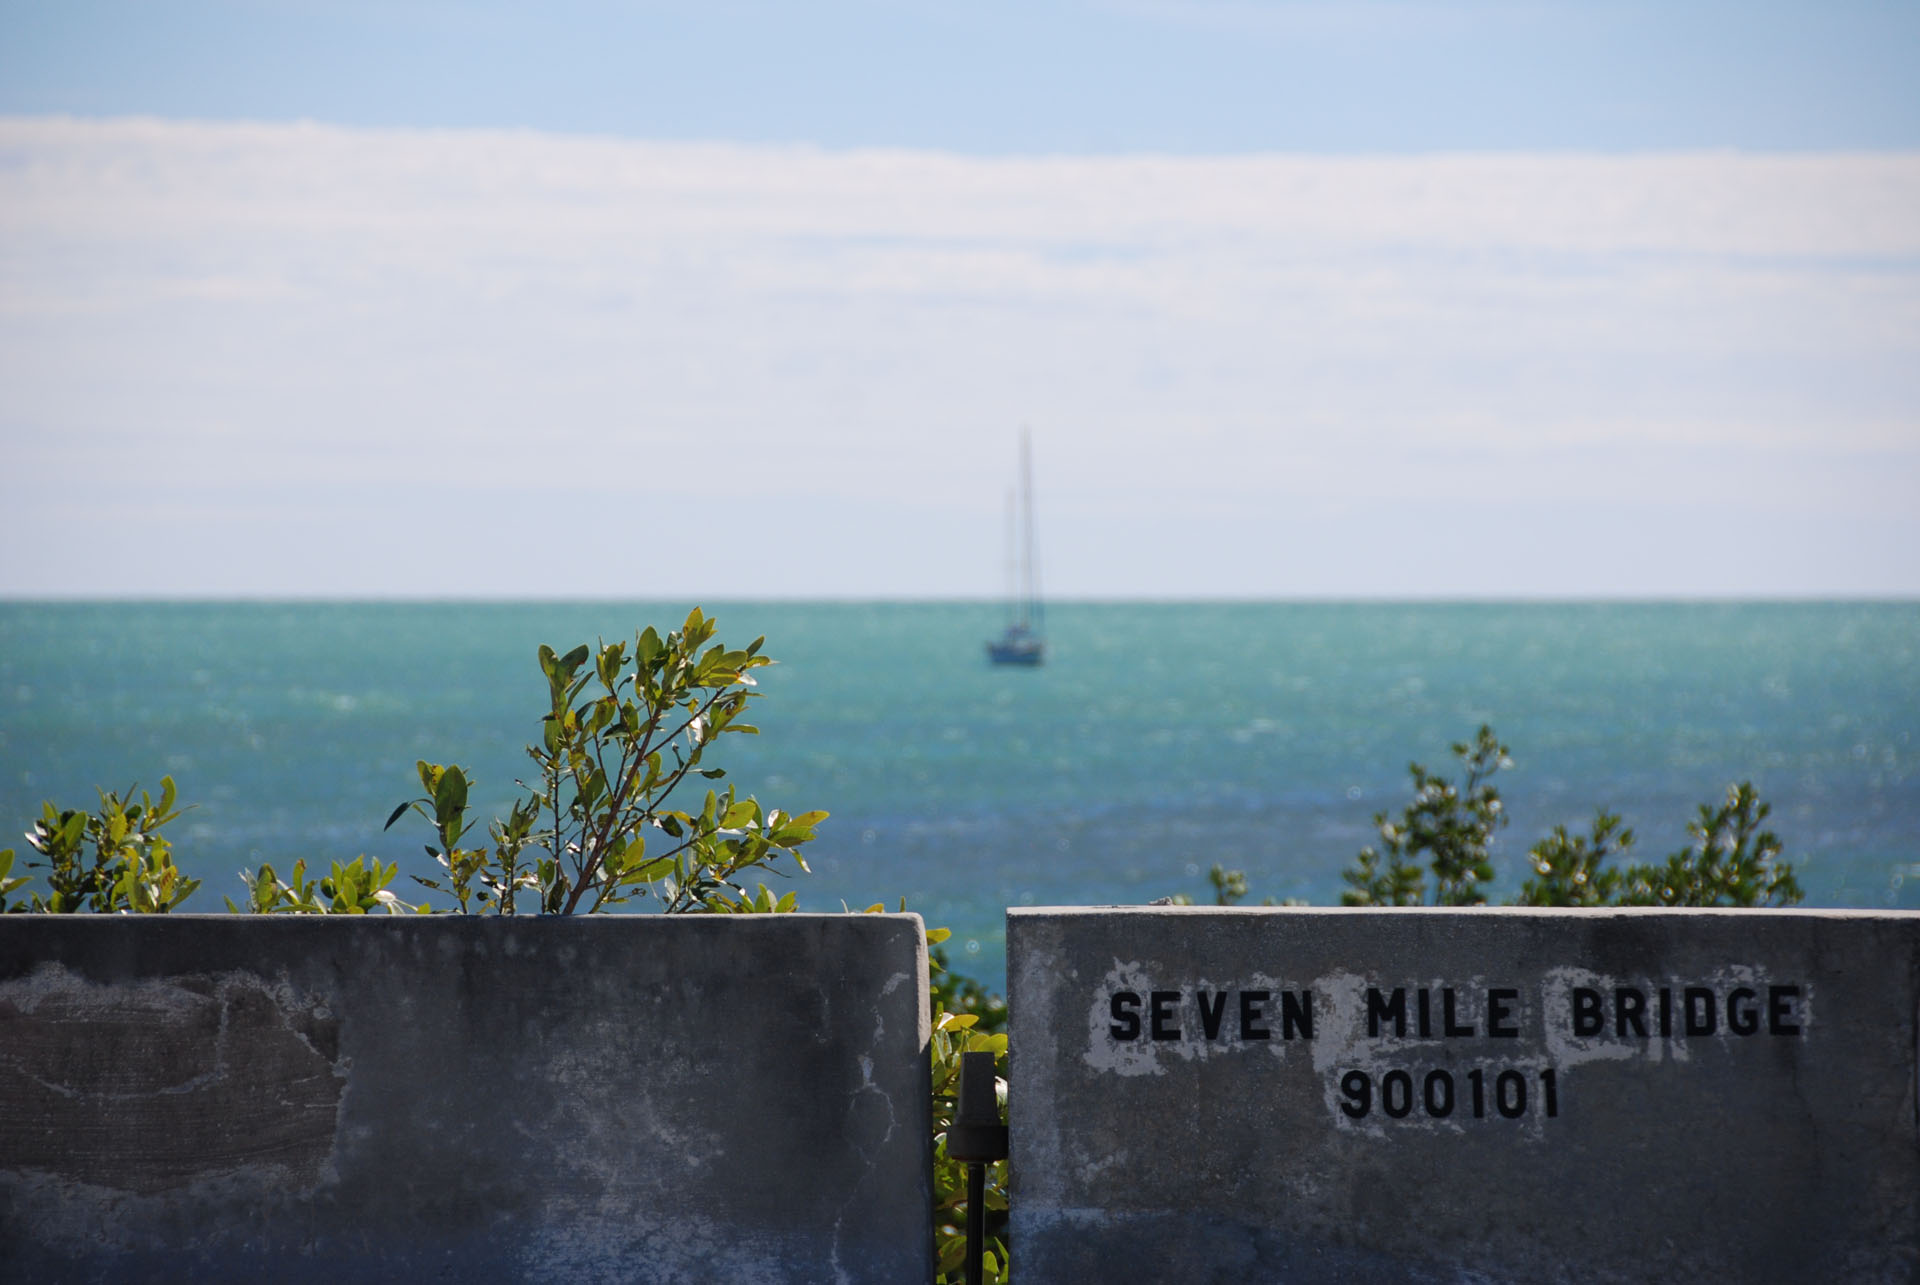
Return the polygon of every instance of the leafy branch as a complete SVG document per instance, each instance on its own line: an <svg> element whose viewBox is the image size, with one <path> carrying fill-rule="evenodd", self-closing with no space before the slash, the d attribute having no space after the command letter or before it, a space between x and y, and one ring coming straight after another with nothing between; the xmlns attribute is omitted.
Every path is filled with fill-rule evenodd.
<svg viewBox="0 0 1920 1285"><path fill-rule="evenodd" d="M331 872L316 882L305 877L305 860L295 861L290 881L279 880L271 864L263 864L257 873L240 872L248 890L247 905L243 908L227 898L228 911L239 913L365 914L380 911L392 914L425 908L407 905L386 887L398 874L397 864L357 857L349 863L332 862Z"/></svg>
<svg viewBox="0 0 1920 1285"><path fill-rule="evenodd" d="M1415 798L1395 822L1383 810L1374 819L1383 848L1363 847L1354 867L1342 875L1353 890L1342 895L1343 905L1422 905L1427 881L1418 859L1425 853L1434 877L1434 904L1460 906L1485 904L1484 886L1495 877L1489 854L1496 834L1509 820L1492 777L1512 764L1509 747L1499 741L1488 725L1481 725L1472 743L1454 743L1451 750L1467 769L1460 786L1416 763L1409 764Z"/></svg>
<svg viewBox="0 0 1920 1285"><path fill-rule="evenodd" d="M758 734L742 717L755 697L752 671L773 662L760 653L763 637L739 651L714 641L716 624L695 607L682 627L663 638L649 626L631 644L580 645L562 656L543 644L537 658L549 692L539 742L526 748L535 769L527 795L488 827L492 846L462 847L471 781L462 767L421 762L416 766L426 795L400 804L387 819L389 828L410 810L431 822L437 842L425 848L443 873L418 882L452 896L460 912L517 913L520 894L529 894L542 914L594 913L649 896L667 913L793 910L797 897L747 893L742 876L754 869L785 876L774 863L787 856L801 873L808 869L799 848L812 839L826 812L786 813L725 789L708 788L697 807L674 806L674 796L693 774L717 782L726 769L703 765L713 744L727 734Z"/></svg>
<svg viewBox="0 0 1920 1285"><path fill-rule="evenodd" d="M175 783L170 776L162 778L162 795L157 804L146 790L133 802L134 785L124 795L99 790L99 811L57 810L51 802L43 804L42 816L25 836L29 845L44 860L29 862L29 867L46 869L47 895L31 894L27 902L6 907L6 896L26 882L27 876L8 878L14 855L11 849L0 854L0 907L52 913L95 912L167 913L198 889L200 880L186 878L174 864L170 842L160 831L179 816Z"/></svg>

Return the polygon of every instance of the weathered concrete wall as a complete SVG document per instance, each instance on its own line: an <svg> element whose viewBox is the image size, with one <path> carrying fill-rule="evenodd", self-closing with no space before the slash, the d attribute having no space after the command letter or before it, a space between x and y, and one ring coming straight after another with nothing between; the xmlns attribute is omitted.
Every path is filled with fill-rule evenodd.
<svg viewBox="0 0 1920 1285"><path fill-rule="evenodd" d="M930 1276L930 1150L924 936L917 915L573 919L12 916L0 920L0 1279L373 1279L901 1282Z"/></svg>
<svg viewBox="0 0 1920 1285"><path fill-rule="evenodd" d="M1022 1282L1127 1281L1906 1281L1920 1278L1920 915L1812 912L1207 910L1167 909L1010 912L1012 1230Z"/></svg>

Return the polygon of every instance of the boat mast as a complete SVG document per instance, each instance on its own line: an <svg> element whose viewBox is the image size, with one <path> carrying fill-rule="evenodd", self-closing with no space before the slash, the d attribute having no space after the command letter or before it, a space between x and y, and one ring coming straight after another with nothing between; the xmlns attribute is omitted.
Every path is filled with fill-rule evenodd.
<svg viewBox="0 0 1920 1285"><path fill-rule="evenodd" d="M1011 486L1006 493L1005 514L1005 576L1004 585L1007 626L1011 629L1020 623L1022 610L1020 594L1017 511L1017 492Z"/></svg>
<svg viewBox="0 0 1920 1285"><path fill-rule="evenodd" d="M1037 630L1039 625L1038 593L1035 570L1030 439L1030 431L1023 425L1021 437L1021 502L1024 533L1021 625Z"/></svg>

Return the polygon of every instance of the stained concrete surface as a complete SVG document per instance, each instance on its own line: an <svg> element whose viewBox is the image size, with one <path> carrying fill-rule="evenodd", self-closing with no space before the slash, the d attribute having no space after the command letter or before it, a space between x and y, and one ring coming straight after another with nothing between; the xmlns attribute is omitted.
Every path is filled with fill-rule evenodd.
<svg viewBox="0 0 1920 1285"><path fill-rule="evenodd" d="M1920 1279L1920 915L1899 912L1166 909L1011 910L1009 923L1012 1234L1022 1281L1775 1281Z"/></svg>
<svg viewBox="0 0 1920 1285"><path fill-rule="evenodd" d="M372 1279L908 1281L931 1274L925 939L916 915L573 919L12 916L0 920L0 1276L9 1279Z"/></svg>

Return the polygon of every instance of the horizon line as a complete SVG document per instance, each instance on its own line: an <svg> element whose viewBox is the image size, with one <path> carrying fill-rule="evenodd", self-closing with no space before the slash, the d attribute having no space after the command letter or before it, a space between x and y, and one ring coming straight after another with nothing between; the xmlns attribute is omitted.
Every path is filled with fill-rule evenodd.
<svg viewBox="0 0 1920 1285"><path fill-rule="evenodd" d="M616 605L620 604L754 606L766 605L923 606L1005 606L1005 597L972 595L729 595L714 597L697 594L601 595L537 594L522 595L402 594L215 594L183 593L17 595L0 591L0 607L139 604L144 605ZM1248 605L1408 606L1795 605L1920 605L1920 592L1888 593L1567 594L1277 595L1222 596L1218 595L1066 595L1044 599L1045 606L1223 606Z"/></svg>

